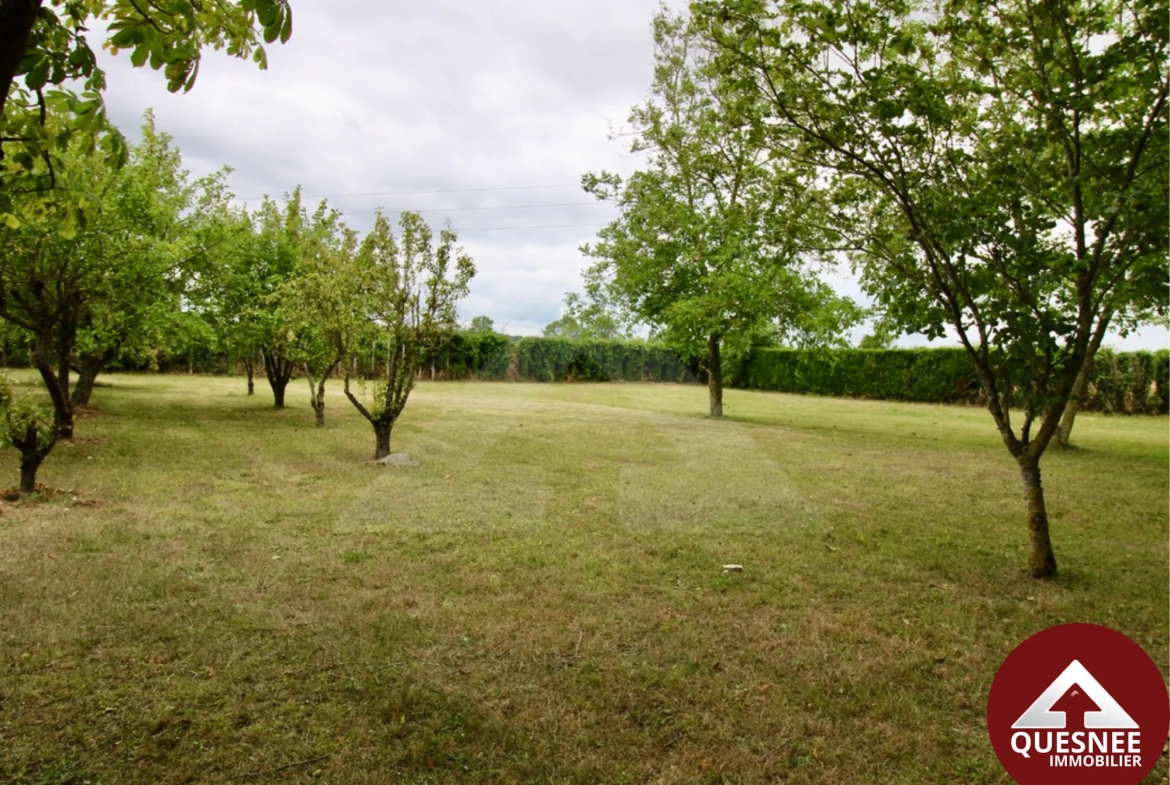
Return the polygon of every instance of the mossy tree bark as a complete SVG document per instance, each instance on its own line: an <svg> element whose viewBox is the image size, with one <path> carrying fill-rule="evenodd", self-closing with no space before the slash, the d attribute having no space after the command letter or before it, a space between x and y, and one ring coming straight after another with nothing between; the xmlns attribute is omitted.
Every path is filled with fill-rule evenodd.
<svg viewBox="0 0 1170 785"><path fill-rule="evenodd" d="M1033 578L1050 578L1056 573L1056 562L1049 533L1049 527L1038 459L1026 454L1019 459L1027 507L1028 523L1031 542L1031 551L1028 564L1029 572Z"/></svg>

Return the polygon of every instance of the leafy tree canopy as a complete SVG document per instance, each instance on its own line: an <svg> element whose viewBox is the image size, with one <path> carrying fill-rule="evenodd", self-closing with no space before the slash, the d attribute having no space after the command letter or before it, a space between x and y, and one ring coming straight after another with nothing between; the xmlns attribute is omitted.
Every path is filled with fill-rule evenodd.
<svg viewBox="0 0 1170 785"><path fill-rule="evenodd" d="M15 191L41 192L50 206L72 212L75 221L92 205L85 191L75 191L56 177L55 158L79 138L91 150L99 146L115 165L124 160L125 148L121 135L107 122L102 96L107 80L94 54L91 29L95 22L104 24L107 32L101 46L113 53L129 51L132 64L163 71L170 91L189 90L195 85L204 48L226 51L231 57L250 58L262 68L268 67L263 43L287 42L292 30L292 12L287 0L47 0L0 0L0 191L0 217L11 225L20 220L12 200Z"/></svg>

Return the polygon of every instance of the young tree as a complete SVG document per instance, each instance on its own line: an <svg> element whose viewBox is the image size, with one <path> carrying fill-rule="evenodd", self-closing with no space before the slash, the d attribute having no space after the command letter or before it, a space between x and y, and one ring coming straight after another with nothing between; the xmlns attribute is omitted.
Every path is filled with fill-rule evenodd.
<svg viewBox="0 0 1170 785"><path fill-rule="evenodd" d="M19 490L22 497L34 493L36 488L36 476L42 462L52 450L57 440L57 433L51 413L31 401L16 398L6 377L0 377L0 447L12 446L18 450L21 456L20 467L21 476Z"/></svg>
<svg viewBox="0 0 1170 785"><path fill-rule="evenodd" d="M198 258L201 262L186 288L185 297L192 312L207 325L214 336L214 342L226 352L231 360L242 362L246 373L248 395L254 395L254 379L259 357L260 328L255 317L256 284L251 264L254 255L255 237L254 221L246 210L231 205L228 199L217 199L209 207L198 212L199 219L195 230L200 237L199 246L204 249Z"/></svg>
<svg viewBox="0 0 1170 785"><path fill-rule="evenodd" d="M356 257L361 294L354 301L362 318L378 335L378 343L386 347L386 363L382 374L374 383L372 401L368 406L352 391L348 366L344 379L345 394L353 405L370 423L375 433L375 461L390 455L392 429L406 404L424 355L437 349L437 344L457 326L455 303L467 294L475 269L471 258L456 245L456 233L448 227L440 231L437 243L430 227L418 213L403 212L399 220L401 239L396 241L386 218L380 212L376 215L373 229L364 238Z"/></svg>
<svg viewBox="0 0 1170 785"><path fill-rule="evenodd" d="M0 317L29 331L34 339L33 361L52 399L59 438L72 439L74 406L87 404L97 374L121 349L149 339L151 333L162 331L167 315L178 309L183 271L192 248L183 212L192 205L196 194L218 181L217 175L203 180L199 188L188 183L178 151L171 147L169 137L156 131L148 114L141 143L132 147L130 165L116 170L80 144L60 157L58 175L76 193L87 193L94 206L85 222L68 229L69 213L41 210L38 196L14 203L22 220L0 233ZM74 364L80 371L77 387L71 387Z"/></svg>
<svg viewBox="0 0 1170 785"><path fill-rule="evenodd" d="M219 214L214 232L226 238L214 256L217 262L206 274L207 280L199 286L200 308L205 311L226 345L235 348L247 361L259 354L278 409L284 407L287 386L299 364L300 347L296 326L304 317L288 299L293 290L290 283L303 277L310 261L342 232L340 215L322 200L312 215L305 210L299 185L287 198L283 208L267 197L254 215L230 209ZM249 365L249 390L252 386Z"/></svg>
<svg viewBox="0 0 1170 785"><path fill-rule="evenodd" d="M61 212L39 212L34 205L16 226L0 232L0 318L29 331L34 346L29 358L42 378L52 402L58 438L71 439L73 435L73 416L70 394L71 365L77 338L86 310L89 294L99 288L106 253L118 245L118 237L97 223L89 224L84 232L66 231L63 225L66 219ZM104 198L109 188L108 172L101 159L75 152L64 160L61 175L70 179L79 191L85 189L97 200Z"/></svg>
<svg viewBox="0 0 1170 785"><path fill-rule="evenodd" d="M477 334L485 334L496 333L493 320L486 316L481 316L472 317L466 332Z"/></svg>
<svg viewBox="0 0 1170 785"><path fill-rule="evenodd" d="M99 210L99 217L87 231L101 231L107 238L104 257L97 261L100 267L79 323L75 354L78 377L70 398L73 406L87 406L97 377L107 363L123 354L143 358L175 332L183 295L204 251L197 228L200 212L211 208L213 201L222 198L225 169L192 183L171 137L156 128L152 112L145 113L140 142L130 146L127 165L109 173L112 183Z"/></svg>
<svg viewBox="0 0 1170 785"><path fill-rule="evenodd" d="M618 205L623 215L599 232L598 241L581 249L597 260L587 275L604 281L607 292L682 354L706 356L711 416L723 415L722 349L725 342L742 343L780 317L786 327L795 324L808 308L817 308L836 300L831 290L816 280L806 264L818 209L812 187L812 170L795 165L778 170L770 166L759 117L760 99L730 90L706 44L691 28L688 19L662 10L654 20L656 66L650 101L632 111L633 152L646 154L646 166L624 182L614 174L585 175L584 190Z"/></svg>
<svg viewBox="0 0 1170 785"><path fill-rule="evenodd" d="M1032 576L1046 579L1056 571L1040 474L1040 459L1053 437L1095 340L1118 314L1139 306L1150 280L1163 287L1167 277L1167 29L1170 25L1165 2L1138 5L1117 2L1009 0L904 3L897 0L799 2L795 0L713 0L696 4L740 89L767 102L769 140L778 156L816 162L850 214L843 217L853 238L864 284L899 330L942 336L949 328L960 340L980 380L994 423L1022 475L1032 548L1027 565ZM1012 406L1020 408L1018 431L1013 425Z"/></svg>
<svg viewBox="0 0 1170 785"><path fill-rule="evenodd" d="M325 426L325 387L328 379L346 358L347 347L356 345L361 326L354 308L360 285L354 261L356 250L356 234L341 224L338 214L334 213L319 223L309 242L304 267L300 275L288 281L278 295L279 307L287 310L287 317L295 337L292 353L309 384L311 405L317 427Z"/></svg>
<svg viewBox="0 0 1170 785"><path fill-rule="evenodd" d="M577 340L622 340L630 337L630 331L627 320L612 303L607 302L601 289L586 293L584 299L580 294L573 292L567 294L564 299L564 306L561 317L545 326L543 333L544 337L556 337Z"/></svg>

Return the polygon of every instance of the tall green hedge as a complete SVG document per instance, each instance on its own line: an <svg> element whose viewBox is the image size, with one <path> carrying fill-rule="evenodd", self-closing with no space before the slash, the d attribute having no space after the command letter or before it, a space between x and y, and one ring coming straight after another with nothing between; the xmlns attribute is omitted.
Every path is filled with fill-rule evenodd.
<svg viewBox="0 0 1170 785"><path fill-rule="evenodd" d="M1097 411L1135 413L1170 413L1170 351L1117 353L1109 350L1102 350L1096 355L1085 408Z"/></svg>
<svg viewBox="0 0 1170 785"><path fill-rule="evenodd" d="M809 350L762 348L751 351L730 374L736 387L818 395L944 403L979 403L982 394L975 374L963 349ZM1088 399L1082 408L1089 410L1135 413L1152 412L1167 413L1170 400L1170 351L1121 353L1102 350L1094 365Z"/></svg>
<svg viewBox="0 0 1170 785"><path fill-rule="evenodd" d="M584 381L658 381L679 382L688 380L687 367L675 353L659 345L636 341L584 341L559 338L524 338L516 343L517 373L519 379L544 382L569 380Z"/></svg>
<svg viewBox="0 0 1170 785"><path fill-rule="evenodd" d="M508 336L492 333L455 333L434 352L424 357L423 366L424 375L434 369L436 378L459 379L474 377L483 379L498 380L506 378L512 355L513 342Z"/></svg>
<svg viewBox="0 0 1170 785"><path fill-rule="evenodd" d="M924 402L975 402L979 394L979 384L970 362L962 349L892 349L888 350L848 349L803 350L793 349L759 348L751 351L733 372L733 384L737 387L830 396L856 397Z"/></svg>

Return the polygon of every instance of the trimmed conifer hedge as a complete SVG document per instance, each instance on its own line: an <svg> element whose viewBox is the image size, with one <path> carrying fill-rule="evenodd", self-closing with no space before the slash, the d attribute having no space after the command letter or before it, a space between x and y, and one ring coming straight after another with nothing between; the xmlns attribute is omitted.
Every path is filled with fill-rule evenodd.
<svg viewBox="0 0 1170 785"><path fill-rule="evenodd" d="M982 397L978 380L963 349L903 349L873 350L853 349L809 350L758 348L749 353L730 374L735 387L817 395L943 403L979 403ZM1170 403L1170 351L1118 353L1102 349L1095 362L1087 399L1081 407L1086 410L1132 413L1167 413Z"/></svg>
<svg viewBox="0 0 1170 785"><path fill-rule="evenodd" d="M507 378L509 365L512 357L513 343L509 336L493 333L456 333L440 345L438 350L425 356L422 364L424 375L433 370L435 378L462 379L473 377L488 380L501 380Z"/></svg>
<svg viewBox="0 0 1170 785"><path fill-rule="evenodd" d="M593 341L556 338L523 338L515 344L518 377L525 380L546 382L570 380L583 381L657 381L676 382L691 381L695 378L688 372L686 364L673 352L659 345L636 341Z"/></svg>
<svg viewBox="0 0 1170 785"><path fill-rule="evenodd" d="M978 379L963 349L826 349L814 350L759 348L751 351L732 372L734 387L818 395L898 400L919 402L972 403L978 400L980 392Z"/></svg>

